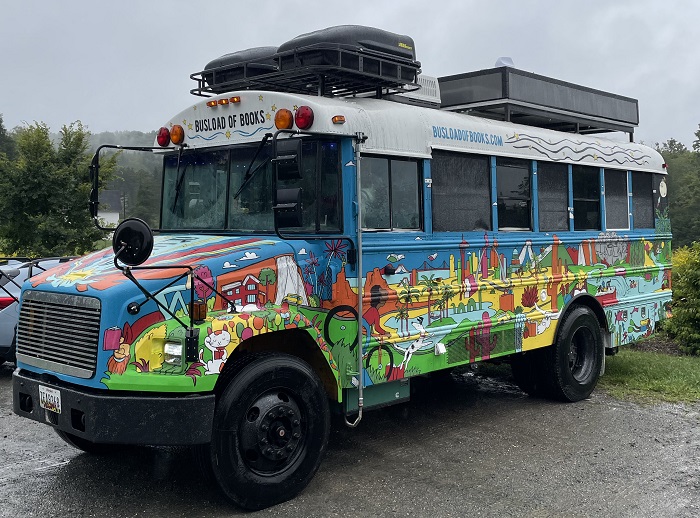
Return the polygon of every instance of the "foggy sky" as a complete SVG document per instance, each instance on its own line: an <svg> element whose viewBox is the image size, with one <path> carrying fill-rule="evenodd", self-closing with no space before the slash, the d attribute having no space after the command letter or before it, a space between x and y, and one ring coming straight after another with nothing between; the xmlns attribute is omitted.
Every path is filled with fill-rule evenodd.
<svg viewBox="0 0 700 518"><path fill-rule="evenodd" d="M491 68L500 56L512 57L516 68L638 99L640 108L640 125L635 132L635 140L651 145L674 138L690 147L700 122L700 53L698 49L699 2L693 0L493 1L454 0L450 2L405 0L401 2L270 1L266 0L153 1L1 0L0 7L0 108L6 128L42 120L54 131L78 119L93 132L126 130L153 131L196 100L188 91L196 85L188 76L222 54L259 46L277 46L302 33L341 24L368 25L413 37L424 74L441 76Z"/></svg>

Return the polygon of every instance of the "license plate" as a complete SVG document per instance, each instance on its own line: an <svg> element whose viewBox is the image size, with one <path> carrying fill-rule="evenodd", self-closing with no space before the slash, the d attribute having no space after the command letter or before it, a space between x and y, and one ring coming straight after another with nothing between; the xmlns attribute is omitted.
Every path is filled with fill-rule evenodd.
<svg viewBox="0 0 700 518"><path fill-rule="evenodd" d="M39 392L40 406L45 409L60 414L61 412L61 396L60 391L46 386L39 385Z"/></svg>

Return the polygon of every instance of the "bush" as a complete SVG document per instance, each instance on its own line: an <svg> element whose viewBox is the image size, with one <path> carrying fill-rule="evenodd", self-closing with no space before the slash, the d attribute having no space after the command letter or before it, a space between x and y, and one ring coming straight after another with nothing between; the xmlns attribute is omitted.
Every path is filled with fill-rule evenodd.
<svg viewBox="0 0 700 518"><path fill-rule="evenodd" d="M671 336L677 340L683 350L689 354L700 355L700 243L695 242L690 246L674 250L672 281L674 300L672 306L673 317L663 327Z"/></svg>

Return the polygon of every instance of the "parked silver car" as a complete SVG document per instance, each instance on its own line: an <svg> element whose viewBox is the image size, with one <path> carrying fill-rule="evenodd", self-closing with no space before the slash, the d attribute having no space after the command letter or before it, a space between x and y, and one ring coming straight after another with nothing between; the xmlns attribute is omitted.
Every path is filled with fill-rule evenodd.
<svg viewBox="0 0 700 518"><path fill-rule="evenodd" d="M63 262L70 260L73 257L65 257L57 258L48 258L33 259L25 258L0 258L0 365L6 361L15 362L15 345L17 324L19 316L19 299L21 287L25 280Z"/></svg>

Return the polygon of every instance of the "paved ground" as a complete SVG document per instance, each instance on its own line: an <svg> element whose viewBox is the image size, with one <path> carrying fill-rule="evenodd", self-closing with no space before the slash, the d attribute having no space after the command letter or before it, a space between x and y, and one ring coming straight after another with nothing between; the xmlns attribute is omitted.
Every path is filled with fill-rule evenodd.
<svg viewBox="0 0 700 518"><path fill-rule="evenodd" d="M432 383L408 404L368 413L357 430L334 426L329 450L318 474L304 493L292 501L254 514L264 516L426 516L535 517L688 517L700 515L700 406L641 406L615 400L597 391L590 400L574 404L560 404L529 398L507 383L463 375L448 389ZM18 418L11 411L11 366L0 366L0 517L208 517L242 515L213 488L201 481L188 448L130 448L118 456L94 457L74 451L64 443L46 426Z"/></svg>

